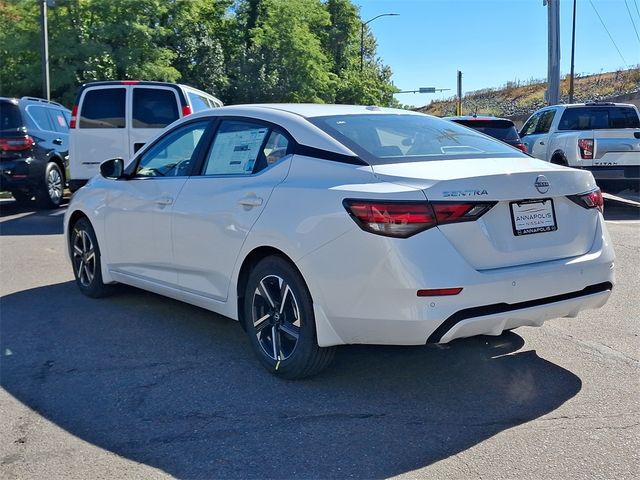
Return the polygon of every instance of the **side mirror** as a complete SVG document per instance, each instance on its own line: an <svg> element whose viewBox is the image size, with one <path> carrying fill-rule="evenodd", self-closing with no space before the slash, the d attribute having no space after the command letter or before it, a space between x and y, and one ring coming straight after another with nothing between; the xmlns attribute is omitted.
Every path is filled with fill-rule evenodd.
<svg viewBox="0 0 640 480"><path fill-rule="evenodd" d="M121 158L113 158L100 163L100 172L103 177L111 179L119 179L123 177L124 169L124 160Z"/></svg>

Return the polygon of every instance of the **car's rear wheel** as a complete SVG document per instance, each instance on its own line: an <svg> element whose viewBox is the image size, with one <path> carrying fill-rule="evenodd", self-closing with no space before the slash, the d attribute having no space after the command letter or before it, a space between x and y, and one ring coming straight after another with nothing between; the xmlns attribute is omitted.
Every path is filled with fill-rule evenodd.
<svg viewBox="0 0 640 480"><path fill-rule="evenodd" d="M91 224L87 218L80 218L73 227L70 236L70 244L73 268L76 283L83 294L93 298L103 297L107 295L111 292L111 287L103 283L101 268L100 251L95 233Z"/></svg>
<svg viewBox="0 0 640 480"><path fill-rule="evenodd" d="M322 348L318 346L312 300L310 294L302 276L290 262L280 256L271 256L260 261L250 273L244 297L244 322L252 347L262 364L275 375L290 379L299 379L317 374L327 366L333 358L335 347Z"/></svg>
<svg viewBox="0 0 640 480"><path fill-rule="evenodd" d="M44 180L37 193L36 196L39 206L43 208L56 208L62 203L64 186L64 178L59 166L55 162L50 162L46 165Z"/></svg>

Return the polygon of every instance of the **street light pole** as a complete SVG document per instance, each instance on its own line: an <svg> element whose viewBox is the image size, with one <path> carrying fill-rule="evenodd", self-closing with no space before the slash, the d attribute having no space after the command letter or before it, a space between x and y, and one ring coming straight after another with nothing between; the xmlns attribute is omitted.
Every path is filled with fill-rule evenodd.
<svg viewBox="0 0 640 480"><path fill-rule="evenodd" d="M41 15L41 45L42 65L43 97L50 101L50 88L49 65L48 40L47 8L47 0L40 0L41 7L40 11Z"/></svg>
<svg viewBox="0 0 640 480"><path fill-rule="evenodd" d="M360 60L360 71L363 72L364 56L364 42L365 26L378 18L385 16L398 16L398 13L385 13L376 16L365 22L361 22L361 31Z"/></svg>

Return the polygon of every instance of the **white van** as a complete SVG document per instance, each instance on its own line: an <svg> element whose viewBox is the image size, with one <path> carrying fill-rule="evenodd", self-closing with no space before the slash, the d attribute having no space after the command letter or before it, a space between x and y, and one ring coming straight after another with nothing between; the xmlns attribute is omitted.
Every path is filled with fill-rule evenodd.
<svg viewBox="0 0 640 480"><path fill-rule="evenodd" d="M72 192L80 188L93 176L98 173L100 164L105 160L117 157L127 160L146 143L157 135L163 128L179 118L202 110L219 107L223 105L219 99L207 93L185 85L161 82L127 80L125 81L107 81L86 83L79 89L70 122L69 157L69 187Z"/></svg>

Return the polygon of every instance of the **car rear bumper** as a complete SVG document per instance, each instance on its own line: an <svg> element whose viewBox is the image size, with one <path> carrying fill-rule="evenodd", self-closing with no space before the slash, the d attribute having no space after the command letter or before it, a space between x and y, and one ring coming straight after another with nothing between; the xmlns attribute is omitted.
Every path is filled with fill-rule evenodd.
<svg viewBox="0 0 640 480"><path fill-rule="evenodd" d="M0 161L0 191L11 191L32 189L40 178L39 173L41 169L39 165L33 157L10 160L4 160Z"/></svg>
<svg viewBox="0 0 640 480"><path fill-rule="evenodd" d="M356 232L335 240L335 246L326 246L300 260L298 264L309 286L315 305L317 333L320 346L362 343L371 344L418 345L428 343L445 343L457 338L479 335L500 335L504 330L526 325L539 326L547 319L576 315L582 310L604 306L614 283L614 254L602 218L591 250L580 256L532 264L478 271L469 265L436 229L424 233L432 238L410 241L382 239L379 249L361 243L365 237ZM463 287L459 295L424 297L417 297L417 290L421 289ZM350 253L348 259L334 258L342 248ZM363 245L357 250L342 247L342 243ZM306 274L313 271L320 272L320 277ZM359 241L354 241L353 235L359 235Z"/></svg>

